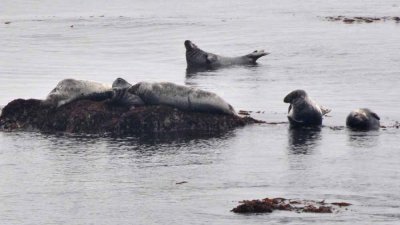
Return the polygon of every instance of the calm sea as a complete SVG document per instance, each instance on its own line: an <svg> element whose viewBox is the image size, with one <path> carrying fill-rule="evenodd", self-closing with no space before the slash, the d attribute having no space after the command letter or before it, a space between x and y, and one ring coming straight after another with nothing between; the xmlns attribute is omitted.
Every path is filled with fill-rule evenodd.
<svg viewBox="0 0 400 225"><path fill-rule="evenodd" d="M400 24L392 21L363 24L348 24L323 20L324 16L400 16L400 3L396 0L373 1L369 0L330 0L206 1L58 0L1 0L0 8L0 107L17 98L43 98L61 79L74 78L110 83L117 77L122 77L133 83L140 81L168 81L216 92L237 109L254 111L253 117L271 122L286 122L287 106L282 98L293 89L305 89L315 101L333 110L324 120L324 128L316 131L292 131L287 124L249 126L211 137L168 137L150 138L140 137L112 138L72 135L55 135L19 132L0 132L0 224L9 224L206 224L400 224L400 129L390 128L369 132L352 132L344 128L346 115L355 108L368 107L380 115L382 125L390 126L400 119ZM292 212L278 212L256 215L238 215L229 211L244 199L259 199L266 197L278 197L350 202L352 207L334 214L299 214ZM188 39L209 52L230 56L246 54L257 49L264 49L272 54L260 59L256 66L236 67L193 73L186 73L185 50L183 42Z"/></svg>

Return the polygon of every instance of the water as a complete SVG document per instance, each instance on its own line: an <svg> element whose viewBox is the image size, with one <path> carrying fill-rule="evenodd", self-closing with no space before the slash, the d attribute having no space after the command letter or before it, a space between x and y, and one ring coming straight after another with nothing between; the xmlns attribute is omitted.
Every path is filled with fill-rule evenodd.
<svg viewBox="0 0 400 225"><path fill-rule="evenodd" d="M0 5L0 105L3 106L15 98L43 98L62 79L71 77L111 83L118 75L130 81L168 81L189 85L216 92L238 109L264 112L252 114L255 118L276 122L286 121L287 105L283 103L283 97L292 90L301 88L306 90L312 98L333 111L324 120L325 127L320 130L298 132L289 130L287 124L250 126L212 137L180 138L173 137L151 138L124 138L118 139L71 135L54 135L20 132L0 134L0 220L2 224L295 224L398 224L400 220L399 206L400 150L399 144L400 130L392 128L371 132L354 132L341 128L332 130L331 126L344 126L346 115L355 108L369 107L380 115L382 125L391 125L400 120L398 113L400 102L399 85L400 25L393 22L382 22L369 24L347 24L324 21L323 16L395 16L400 14L400 4L396 1L299 1L291 0L262 2L258 1L121 1L19 1L3 0ZM279 197L351 202L349 210L329 215L281 212L259 215L237 215L230 212L239 200ZM263 48L272 54L260 59L257 66L229 68L192 74L186 73L183 42L187 38L205 50L225 55L239 55Z"/></svg>

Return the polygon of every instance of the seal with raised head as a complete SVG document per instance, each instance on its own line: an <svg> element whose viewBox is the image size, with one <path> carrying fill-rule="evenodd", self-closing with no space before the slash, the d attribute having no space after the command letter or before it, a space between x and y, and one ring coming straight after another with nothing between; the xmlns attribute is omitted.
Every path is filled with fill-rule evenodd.
<svg viewBox="0 0 400 225"><path fill-rule="evenodd" d="M352 111L347 117L346 122L346 126L352 129L357 130L376 130L380 128L380 117L369 109L365 108L360 108L362 109L357 109Z"/></svg>
<svg viewBox="0 0 400 225"><path fill-rule="evenodd" d="M303 90L295 90L291 92L284 98L284 102L290 104L288 110L288 116L287 116L291 126L318 126L322 125L322 119L323 115L328 113L331 110L324 109L310 98L308 97L307 93Z"/></svg>
<svg viewBox="0 0 400 225"><path fill-rule="evenodd" d="M229 57L221 56L211 53L205 51L199 48L193 43L189 40L185 40L184 44L186 48L186 59L188 68L216 68L224 66L236 65L255 64L257 60L261 57L270 54L262 50L257 50L249 54L241 56L235 57Z"/></svg>
<svg viewBox="0 0 400 225"><path fill-rule="evenodd" d="M191 87L189 87L168 82L156 82L152 83L148 82L140 82L129 88L129 92L140 97L146 105L168 105L182 110L189 111L226 114L234 115L236 114L232 106L216 94L211 92L206 91Z"/></svg>

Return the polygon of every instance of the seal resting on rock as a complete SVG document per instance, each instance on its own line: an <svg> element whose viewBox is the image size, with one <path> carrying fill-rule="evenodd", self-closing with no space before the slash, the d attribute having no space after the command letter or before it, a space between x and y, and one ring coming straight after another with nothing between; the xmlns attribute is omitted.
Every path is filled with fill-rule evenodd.
<svg viewBox="0 0 400 225"><path fill-rule="evenodd" d="M64 79L57 84L55 88L51 91L43 102L43 103L53 105L59 107L77 99L84 98L89 95L95 93L103 93L107 91L111 91L112 87L109 85L92 81L81 80L71 79Z"/></svg>
<svg viewBox="0 0 400 225"><path fill-rule="evenodd" d="M100 101L107 100L108 103L117 104L130 107L134 106L151 105L166 105L178 108L183 110L190 111L227 114L236 115L233 107L216 94L198 89L172 83L168 82L151 83L147 82L140 82L134 85L121 78L117 78L113 83L111 87L100 83L89 81L71 79L67 79L60 81L43 102L46 104L54 105L58 107L76 101L85 99L89 100Z"/></svg>
<svg viewBox="0 0 400 225"><path fill-rule="evenodd" d="M55 88L51 91L43 102L45 104L54 105L58 107L74 101L85 99L99 101L105 100L107 99L109 103L119 104L124 105L129 107L136 106L144 104L142 100L137 96L133 95L126 91L132 85L122 78L118 78L113 82L112 86L92 81L81 80L71 79L65 79L59 82Z"/></svg>
<svg viewBox="0 0 400 225"><path fill-rule="evenodd" d="M296 90L291 92L284 98L284 102L290 104L288 111L288 118L291 126L318 126L322 125L322 119L323 115L327 114L331 110L325 109L320 106L310 98L308 97L307 93L303 90Z"/></svg>
<svg viewBox="0 0 400 225"><path fill-rule="evenodd" d="M379 129L380 125L380 117L369 109L365 108L360 108L362 109L357 109L352 111L347 117L346 122L346 126L352 129L357 130L375 130Z"/></svg>
<svg viewBox="0 0 400 225"><path fill-rule="evenodd" d="M156 82L152 83L148 82L140 82L129 88L129 92L140 97L143 101L145 105L168 105L182 110L189 111L226 114L232 115L236 115L233 107L220 97L214 93L194 88L167 82Z"/></svg>
<svg viewBox="0 0 400 225"><path fill-rule="evenodd" d="M237 65L254 64L260 57L270 54L262 50L257 50L249 54L243 56L233 57L229 57L221 56L211 53L204 51L198 47L189 40L185 40L184 44L186 48L186 59L188 68L216 68L224 66Z"/></svg>

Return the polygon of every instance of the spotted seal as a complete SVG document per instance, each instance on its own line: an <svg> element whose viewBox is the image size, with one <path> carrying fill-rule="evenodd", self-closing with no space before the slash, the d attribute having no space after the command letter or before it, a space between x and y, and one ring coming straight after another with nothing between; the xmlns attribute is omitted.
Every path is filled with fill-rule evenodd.
<svg viewBox="0 0 400 225"><path fill-rule="evenodd" d="M113 86L105 84L92 81L83 80L69 79L64 79L58 83L54 89L48 94L46 98L43 102L46 104L50 104L59 107L80 98L84 98L84 97L94 93L103 93L107 91L111 91Z"/></svg>
<svg viewBox="0 0 400 225"><path fill-rule="evenodd" d="M380 117L369 109L365 108L364 108L354 110L347 116L346 121L346 126L352 129L357 130L376 130L380 128Z"/></svg>
<svg viewBox="0 0 400 225"><path fill-rule="evenodd" d="M188 111L205 112L209 113L226 114L232 115L236 114L232 106L216 94L211 92L206 91L195 88L189 87L168 82L156 82L152 83L148 82L140 82L129 88L129 92L140 97L146 105L168 105L183 110Z"/></svg>
<svg viewBox="0 0 400 225"><path fill-rule="evenodd" d="M294 90L287 95L284 99L284 102L290 104L288 110L288 119L291 126L318 126L322 125L322 119L323 115L324 115L331 111L322 107L315 102L310 98L308 97L307 93L303 90Z"/></svg>
<svg viewBox="0 0 400 225"><path fill-rule="evenodd" d="M186 40L184 43L186 50L186 59L188 68L216 68L224 66L237 65L254 64L260 57L270 54L262 50L257 50L249 54L243 56L233 57L229 57L221 56L211 53L205 51L199 48L193 43L189 40Z"/></svg>
<svg viewBox="0 0 400 225"><path fill-rule="evenodd" d="M121 78L117 78L110 87L109 85L96 82L92 81L71 79L65 79L59 82L55 88L51 91L43 102L44 104L48 104L53 105L59 107L66 104L79 100L86 99L98 101L106 100L110 103L120 104L126 106L132 107L133 106L143 105L143 101L139 97L132 94L126 91L132 85L125 80Z"/></svg>

